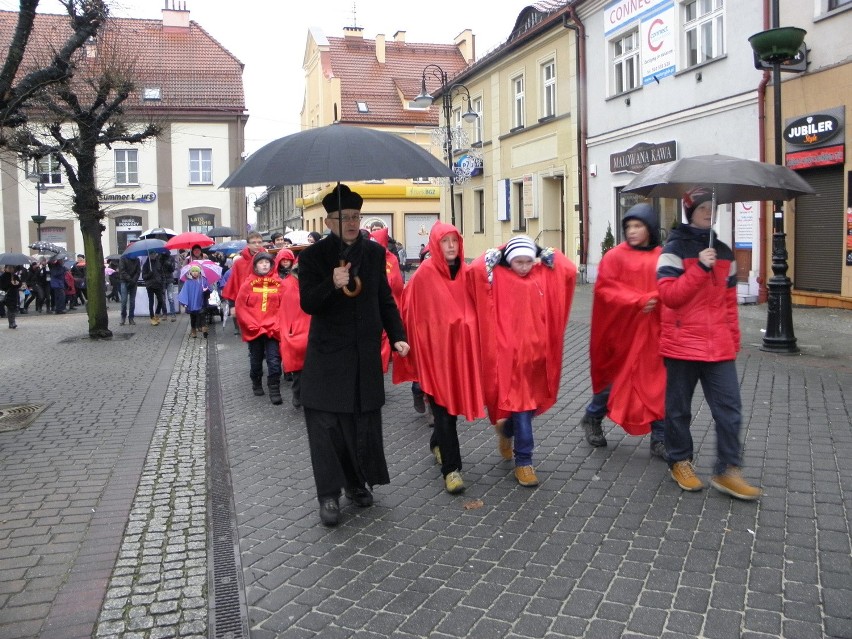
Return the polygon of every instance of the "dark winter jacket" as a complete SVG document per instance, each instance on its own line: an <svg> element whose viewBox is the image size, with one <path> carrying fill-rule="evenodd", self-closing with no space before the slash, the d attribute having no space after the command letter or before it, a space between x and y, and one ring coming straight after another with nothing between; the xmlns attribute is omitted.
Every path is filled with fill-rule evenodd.
<svg viewBox="0 0 852 639"><path fill-rule="evenodd" d="M146 288L152 290L165 290L164 282L162 260L162 256L156 253L152 253L142 268L142 277Z"/></svg>
<svg viewBox="0 0 852 639"><path fill-rule="evenodd" d="M135 257L121 257L119 263L119 267L118 269L121 282L129 283L136 285L138 282L141 272L141 267L139 259Z"/></svg>
<svg viewBox="0 0 852 639"><path fill-rule="evenodd" d="M658 261L657 280L662 303L660 353L665 357L676 359L715 362L735 359L740 347L740 335L736 291L736 265L731 249L714 235L713 247L718 253L714 268L709 269L698 261L698 254L709 246L710 232L682 224L671 232Z"/></svg>
<svg viewBox="0 0 852 639"><path fill-rule="evenodd" d="M302 378L301 400L305 407L331 412L348 413L379 410L385 400L381 352L382 329L386 331L391 344L407 339L386 275L386 250L377 243L359 237L354 248L356 257L350 274L357 273L362 282L362 291L357 297L349 297L333 285L333 269L339 266L340 242L338 236L331 235L301 251L299 258L299 284L301 308L312 317Z"/></svg>

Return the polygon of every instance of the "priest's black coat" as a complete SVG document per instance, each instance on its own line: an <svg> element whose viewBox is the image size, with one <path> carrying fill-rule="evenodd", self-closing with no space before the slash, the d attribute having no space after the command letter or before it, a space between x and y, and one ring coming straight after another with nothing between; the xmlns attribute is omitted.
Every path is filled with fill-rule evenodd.
<svg viewBox="0 0 852 639"><path fill-rule="evenodd" d="M358 272L363 288L357 297L349 297L333 286L332 271L339 266L340 242L338 236L330 235L300 251L298 262L301 307L311 318L306 356L301 378L301 401L305 407L329 412L344 413L363 413L380 409L385 400L381 353L381 337L383 328L392 343L406 340L404 328L387 280L385 249L375 242L359 237L361 256Z"/></svg>

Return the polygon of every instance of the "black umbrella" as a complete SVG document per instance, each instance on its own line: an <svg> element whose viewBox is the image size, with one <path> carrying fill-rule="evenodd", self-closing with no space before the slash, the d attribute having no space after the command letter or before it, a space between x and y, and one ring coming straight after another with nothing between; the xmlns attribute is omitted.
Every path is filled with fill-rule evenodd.
<svg viewBox="0 0 852 639"><path fill-rule="evenodd" d="M814 190L805 180L787 167L717 154L683 158L670 163L649 166L623 188L623 192L634 192L647 197L682 198L687 191L700 186L705 187L712 191L711 210L715 213L717 204L738 202L776 200L788 200L799 195L814 194ZM710 246L714 245L712 231L710 237Z"/></svg>
<svg viewBox="0 0 852 639"><path fill-rule="evenodd" d="M238 236L239 232L231 227L225 226L216 226L207 231L206 235L213 238L222 237L231 237Z"/></svg>
<svg viewBox="0 0 852 639"><path fill-rule="evenodd" d="M454 174L451 169L420 146L404 138L381 130L337 124L311 129L283 137L266 145L254 153L221 184L223 188L258 186L274 186L397 178L436 177L452 178ZM356 275L354 291L344 287L344 293L353 297L360 292L360 280ZM338 206L339 229L343 228L342 215ZM341 238L340 249L343 253L343 242Z"/></svg>
<svg viewBox="0 0 852 639"><path fill-rule="evenodd" d="M453 172L442 162L418 145L404 138L381 130L337 124L311 129L280 138L266 145L254 153L221 184L223 188L262 186L274 186L397 178L436 177L453 177Z"/></svg>
<svg viewBox="0 0 852 639"><path fill-rule="evenodd" d="M120 260L122 256L120 255L122 254L110 254L105 257L105 260L111 261L114 260Z"/></svg>
<svg viewBox="0 0 852 639"><path fill-rule="evenodd" d="M29 265L33 261L31 257L22 253L16 253L12 252L6 253L0 253L0 266L18 266Z"/></svg>
<svg viewBox="0 0 852 639"><path fill-rule="evenodd" d="M56 254L65 251L66 249L60 246L50 242L40 240L34 243L29 245L29 248L41 252L50 252Z"/></svg>

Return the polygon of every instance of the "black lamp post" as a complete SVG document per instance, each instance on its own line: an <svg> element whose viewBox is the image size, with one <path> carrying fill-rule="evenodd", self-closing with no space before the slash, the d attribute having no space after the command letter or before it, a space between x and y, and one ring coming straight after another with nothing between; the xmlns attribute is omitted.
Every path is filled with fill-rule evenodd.
<svg viewBox="0 0 852 639"><path fill-rule="evenodd" d="M785 354L798 353L792 318L791 281L787 276L788 266L783 201L775 200L773 208L772 277L767 281L768 295L768 306L767 325L761 350ZM774 161L776 165L784 165L782 147L781 94L781 64L797 55L804 38L805 30L794 27L779 28L779 0L772 0L772 29L755 34L748 39L759 59L772 65L773 73L774 119Z"/></svg>
<svg viewBox="0 0 852 639"><path fill-rule="evenodd" d="M439 66L435 64L428 64L423 70L422 75L421 92L413 101L413 105L420 108L427 108L432 105L434 99L426 90L426 77L428 73L439 80L442 91L442 104L445 123L445 133L444 150L448 167L455 175L452 129L452 100L457 95L461 95L467 103L469 109L461 117L467 122L473 122L478 118L478 114L471 109L471 98L468 88L458 82L448 86L449 81L447 73ZM449 187L451 219L451 224L456 225L454 191L455 177L451 177Z"/></svg>
<svg viewBox="0 0 852 639"><path fill-rule="evenodd" d="M47 187L41 182L41 177L37 169L37 163L34 172L27 176L27 180L34 182L37 193L37 214L30 217L37 227L37 240L41 242L41 225L45 223L47 218L41 214L41 193L46 190Z"/></svg>

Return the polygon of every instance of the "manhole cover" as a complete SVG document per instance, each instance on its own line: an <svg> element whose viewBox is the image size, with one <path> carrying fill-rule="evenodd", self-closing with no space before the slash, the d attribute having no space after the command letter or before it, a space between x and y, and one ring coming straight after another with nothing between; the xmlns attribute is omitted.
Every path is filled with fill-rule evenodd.
<svg viewBox="0 0 852 639"><path fill-rule="evenodd" d="M41 414L48 404L41 405L35 404L0 404L0 432L12 431L22 429L28 426Z"/></svg>

